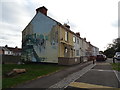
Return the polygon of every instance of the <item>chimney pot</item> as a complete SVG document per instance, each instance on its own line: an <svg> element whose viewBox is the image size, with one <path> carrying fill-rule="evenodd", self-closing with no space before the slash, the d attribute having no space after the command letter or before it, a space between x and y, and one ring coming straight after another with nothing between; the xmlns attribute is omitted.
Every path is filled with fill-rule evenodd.
<svg viewBox="0 0 120 90"><path fill-rule="evenodd" d="M45 15L47 16L47 10L49 10L45 7L44 6L40 7L36 9L36 13L40 12Z"/></svg>
<svg viewBox="0 0 120 90"><path fill-rule="evenodd" d="M70 28L70 26L69 25L65 23L64 26L68 28L69 30Z"/></svg>
<svg viewBox="0 0 120 90"><path fill-rule="evenodd" d="M8 46L9 45L5 45L6 49Z"/></svg>
<svg viewBox="0 0 120 90"><path fill-rule="evenodd" d="M80 38L80 32L77 32L76 35L78 35Z"/></svg>
<svg viewBox="0 0 120 90"><path fill-rule="evenodd" d="M83 39L86 41L86 38Z"/></svg>

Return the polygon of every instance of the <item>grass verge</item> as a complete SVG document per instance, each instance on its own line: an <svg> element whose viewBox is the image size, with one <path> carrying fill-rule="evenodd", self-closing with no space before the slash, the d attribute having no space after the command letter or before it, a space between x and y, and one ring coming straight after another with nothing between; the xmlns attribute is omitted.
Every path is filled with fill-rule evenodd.
<svg viewBox="0 0 120 90"><path fill-rule="evenodd" d="M9 88L16 85L24 82L27 81L34 79L41 76L47 75L49 74L65 68L65 66L54 65L48 64L26 64L22 65L10 64L6 64L2 65L2 88ZM27 72L25 73L19 74L12 76L9 77L5 75L5 74L9 72L13 69L16 69L14 68L21 69L26 69Z"/></svg>
<svg viewBox="0 0 120 90"><path fill-rule="evenodd" d="M110 63L112 64L112 68L115 70L120 71L120 63Z"/></svg>

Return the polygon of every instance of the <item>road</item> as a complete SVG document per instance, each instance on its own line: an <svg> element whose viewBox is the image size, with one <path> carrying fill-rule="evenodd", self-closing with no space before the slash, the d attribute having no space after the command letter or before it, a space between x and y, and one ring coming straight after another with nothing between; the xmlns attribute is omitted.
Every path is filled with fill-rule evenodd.
<svg viewBox="0 0 120 90"><path fill-rule="evenodd" d="M82 88L86 89L101 88L120 88L120 80L119 82L120 77L118 77L118 72L116 75L116 73L113 69L112 71L112 66L109 64L113 62L112 59L108 58L105 62L96 62L96 65L92 68L86 73L84 75L73 82L72 82L66 87L69 88L79 88L84 89ZM119 63L119 61L116 61L116 63Z"/></svg>
<svg viewBox="0 0 120 90"><path fill-rule="evenodd" d="M83 88L84 90L93 88L120 88L120 84L119 77L115 75L117 75L113 69L112 71L112 66L109 64L112 63L112 59L108 59L107 61L103 62L97 62L94 64L91 62L89 62L73 66L58 72L52 74L48 76L42 77L31 81L20 85L15 86L14 88L49 88L47 89L56 88L62 88L66 89L73 88Z"/></svg>

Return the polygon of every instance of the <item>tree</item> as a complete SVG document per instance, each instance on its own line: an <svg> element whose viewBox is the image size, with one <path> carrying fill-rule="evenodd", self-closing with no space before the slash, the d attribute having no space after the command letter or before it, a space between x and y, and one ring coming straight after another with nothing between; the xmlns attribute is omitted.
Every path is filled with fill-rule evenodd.
<svg viewBox="0 0 120 90"><path fill-rule="evenodd" d="M109 44L107 48L104 52L104 53L107 57L112 58L114 56L115 52L120 52L120 38L118 38L114 40L113 43L114 44Z"/></svg>
<svg viewBox="0 0 120 90"><path fill-rule="evenodd" d="M106 48L108 49L104 51L104 53L107 57L112 58L114 56L115 52L114 48L112 47L110 48Z"/></svg>
<svg viewBox="0 0 120 90"><path fill-rule="evenodd" d="M115 39L113 43L114 43L114 46L113 46L116 52L120 52L120 38L116 38L118 39Z"/></svg>

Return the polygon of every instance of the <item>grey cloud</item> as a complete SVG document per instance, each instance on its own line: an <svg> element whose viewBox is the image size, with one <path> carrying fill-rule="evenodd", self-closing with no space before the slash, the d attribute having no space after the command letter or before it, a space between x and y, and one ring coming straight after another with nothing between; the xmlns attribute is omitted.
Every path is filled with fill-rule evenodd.
<svg viewBox="0 0 120 90"><path fill-rule="evenodd" d="M2 40L4 40L8 39L8 38L4 36L0 36L1 41Z"/></svg>
<svg viewBox="0 0 120 90"><path fill-rule="evenodd" d="M12 45L16 45L15 39L18 41L20 41L22 37L21 38L22 35L20 34L22 34L20 29L19 31L19 28L15 25L10 24L8 23L4 23L0 22L0 28L1 26L0 33L0 45L6 45L6 44L14 46Z"/></svg>
<svg viewBox="0 0 120 90"><path fill-rule="evenodd" d="M8 45L12 46L15 45L15 42L8 40L0 40L0 45L3 46Z"/></svg>
<svg viewBox="0 0 120 90"><path fill-rule="evenodd" d="M15 2L3 2L2 5L2 20L5 22L12 23L10 24L15 24L21 22L21 19L22 21L25 16L30 17L31 17L32 13L31 15L31 8L33 8L29 6L32 6L28 4L30 3L24 5L24 2L23 4L21 3L22 4Z"/></svg>
<svg viewBox="0 0 120 90"><path fill-rule="evenodd" d="M21 46L21 39L22 37L21 36L16 34L17 35L13 34L14 35L10 34L3 34L1 35L0 36L0 45L7 45L5 44L12 46ZM16 45L19 43L20 43L20 45Z"/></svg>
<svg viewBox="0 0 120 90"><path fill-rule="evenodd" d="M8 34L2 34L0 35L0 39L5 40L10 40L14 38L20 38L22 36L19 34L10 34L6 33Z"/></svg>
<svg viewBox="0 0 120 90"><path fill-rule="evenodd" d="M0 45L5 45L7 44L11 46L17 46L15 45L21 46L22 31L21 33L22 29L23 30L26 23L27 22L28 24L27 20L28 22L31 17L32 20L33 15L35 12L35 5L32 4L34 3L30 1L32 0L27 1L29 0L4 0L4 2L3 0L1 4L0 2L0 9L1 7L0 11L2 15L0 15L0 18L2 18L2 20L0 20Z"/></svg>
<svg viewBox="0 0 120 90"><path fill-rule="evenodd" d="M21 27L7 23L4 23L0 22L0 28L1 26L0 33L3 34L8 34L6 33L12 34L16 34L21 33L20 27L21 29Z"/></svg>

